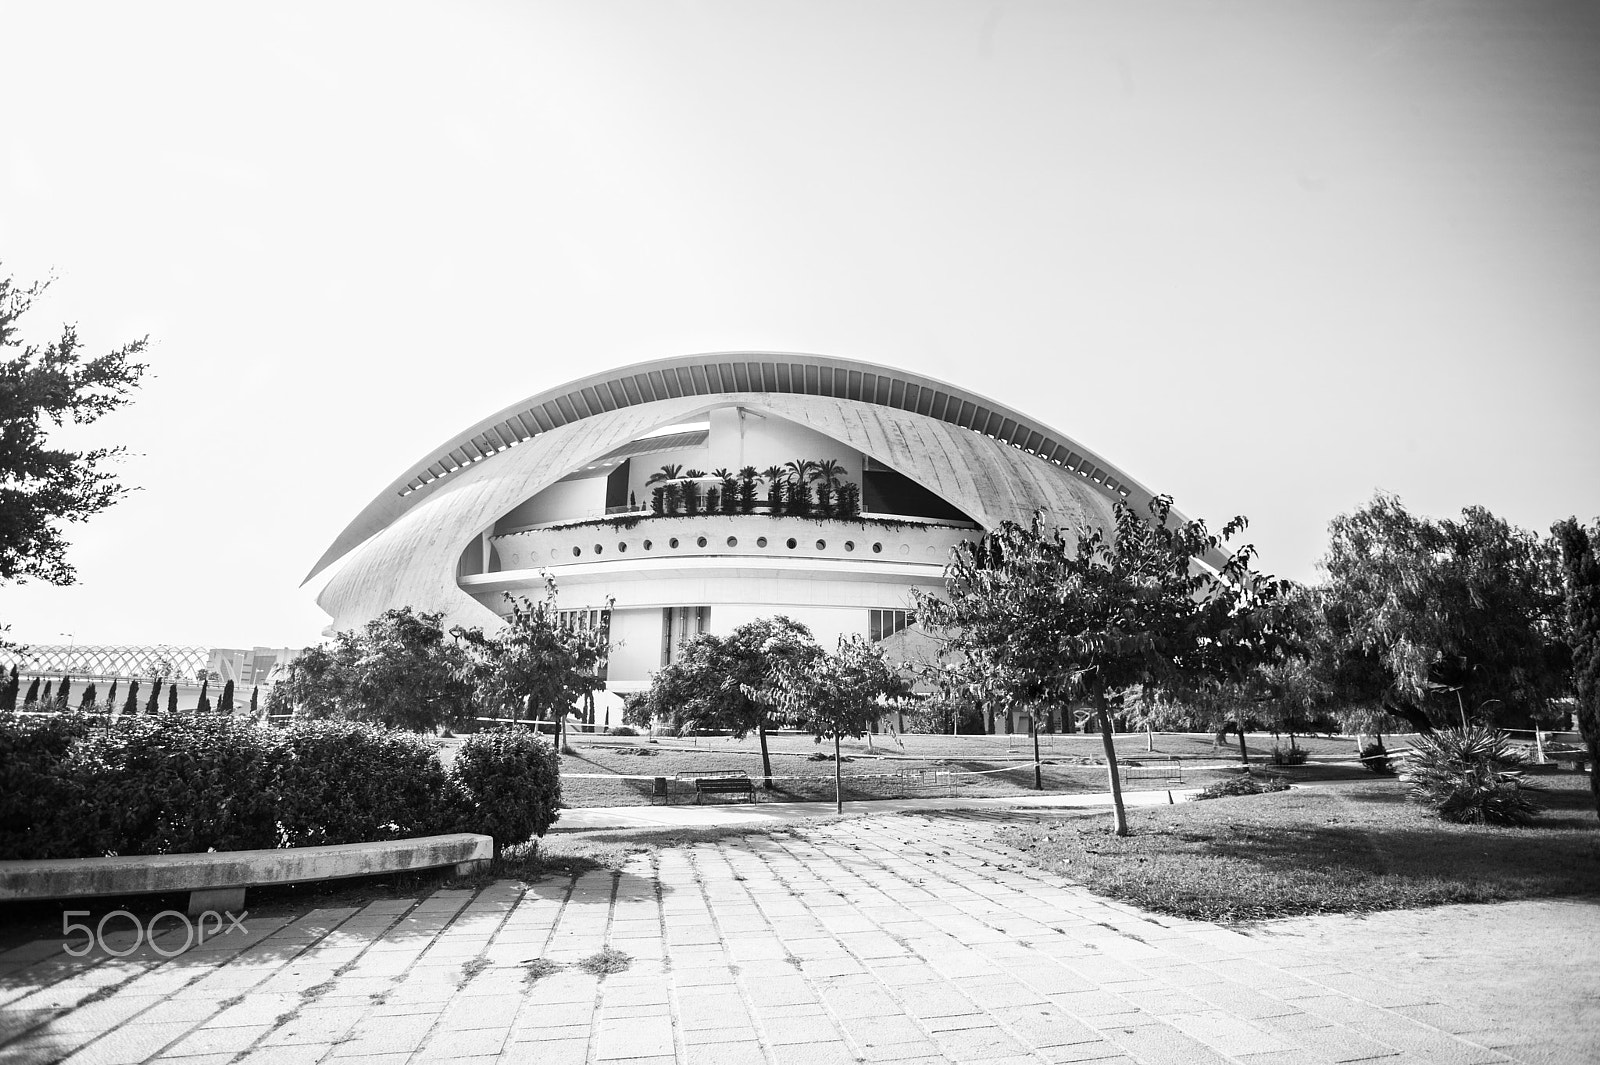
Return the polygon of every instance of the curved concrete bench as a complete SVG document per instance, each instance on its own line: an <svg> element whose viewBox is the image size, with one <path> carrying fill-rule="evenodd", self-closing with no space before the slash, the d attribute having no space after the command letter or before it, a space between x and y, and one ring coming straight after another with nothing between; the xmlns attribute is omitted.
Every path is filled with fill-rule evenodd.
<svg viewBox="0 0 1600 1065"><path fill-rule="evenodd" d="M242 911L247 887L289 884L454 866L457 876L485 867L493 855L493 838L483 834L459 833L390 841L296 848L159 855L0 861L0 901L111 896L189 891L188 913Z"/></svg>

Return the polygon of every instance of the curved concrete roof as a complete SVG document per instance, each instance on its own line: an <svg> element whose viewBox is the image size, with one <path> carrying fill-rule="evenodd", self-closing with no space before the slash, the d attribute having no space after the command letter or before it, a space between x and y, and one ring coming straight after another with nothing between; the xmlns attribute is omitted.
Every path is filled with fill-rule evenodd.
<svg viewBox="0 0 1600 1065"><path fill-rule="evenodd" d="M735 403L761 414L801 422L922 483L988 529L1008 518L1025 522L1035 509L1045 509L1065 525L1110 525L1113 502L1104 488L1014 447L1005 446L962 427L913 412L842 398L820 405L798 395L734 392L667 400L604 412L551 430L500 456L465 467L373 535L327 585L317 600L332 617L335 630L360 624L398 602L446 614L453 623L486 625L498 620L457 585L457 567L463 548L518 503L560 479L572 469L592 463L616 447L658 427L682 422L714 406Z"/></svg>
<svg viewBox="0 0 1600 1065"><path fill-rule="evenodd" d="M861 361L818 355L763 352L735 352L674 357L603 372L536 394L494 414L447 441L409 468L358 514L306 575L307 582L347 553L417 509L442 490L486 464L502 465L501 454L575 425L605 417L609 428L623 424L607 417L623 410L649 411L648 424L633 435L682 419L661 416L668 405L678 410L689 400L687 413L704 409L708 398L731 399L754 408L771 401L775 413L796 417L796 404L803 404L805 421L820 428L829 405L806 404L800 397L815 396L917 415L922 420L970 431L967 435L996 442L1040 468L1029 472L1026 479L1039 480L1058 469L1070 471L1108 501L1123 498L1141 510L1154 493L1099 455L1058 430L974 392L921 375ZM873 455L936 490L939 474L932 464L918 462L914 473L905 463ZM597 458L602 452L574 459L538 448L545 464L566 463L562 473ZM865 422L850 425L848 442L872 455L853 435L872 436ZM995 508L962 503L955 494L948 497L976 517ZM973 449L952 445L951 461ZM539 489L524 481L525 492L505 509Z"/></svg>

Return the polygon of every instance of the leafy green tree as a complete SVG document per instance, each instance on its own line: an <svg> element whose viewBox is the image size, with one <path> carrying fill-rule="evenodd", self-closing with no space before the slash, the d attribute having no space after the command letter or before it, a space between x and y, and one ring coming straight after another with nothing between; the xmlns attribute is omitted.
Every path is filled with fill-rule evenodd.
<svg viewBox="0 0 1600 1065"><path fill-rule="evenodd" d="M502 629L487 637L480 629L457 627L451 631L467 645L467 667L476 685L480 705L517 721L525 712L538 719L564 720L581 700L604 687L599 673L610 648L608 623L591 630L561 623L555 582L547 577L546 594L540 603L506 593L511 610ZM608 599L601 614L608 619L611 603Z"/></svg>
<svg viewBox="0 0 1600 1065"><path fill-rule="evenodd" d="M127 491L109 471L123 453L122 447L75 451L51 445L49 430L66 424L87 425L129 402L147 367L136 360L146 346L144 338L97 357L87 358L74 325L64 325L58 338L41 346L19 340L19 321L49 282L20 286L8 277L0 276L0 582L36 578L57 585L72 584L76 574L65 558L67 546L60 524L83 522L118 501Z"/></svg>
<svg viewBox="0 0 1600 1065"><path fill-rule="evenodd" d="M1579 729L1588 751L1590 770L1589 777L1598 817L1600 813L1600 521L1587 530L1572 517L1554 525L1553 533L1560 549L1565 579L1564 596L1564 633L1571 653L1573 686L1577 696Z"/></svg>
<svg viewBox="0 0 1600 1065"><path fill-rule="evenodd" d="M704 633L687 642L676 660L658 671L653 678L648 702L654 713L678 727L727 729L738 740L752 732L757 734L762 759L764 787L772 788L772 773L766 735L768 725L781 711L774 671L778 667L792 668L822 653L808 627L783 615L750 621L734 629L727 637Z"/></svg>
<svg viewBox="0 0 1600 1065"><path fill-rule="evenodd" d="M1494 723L1517 709L1536 719L1549 715L1549 701L1564 689L1568 654L1559 637L1560 576L1554 543L1502 521L1481 507L1466 507L1460 520L1434 520L1410 514L1397 497L1379 494L1364 509L1333 519L1321 598L1336 654L1345 658L1343 680L1363 683L1387 711L1423 734L1444 722L1465 723L1470 716Z"/></svg>
<svg viewBox="0 0 1600 1065"><path fill-rule="evenodd" d="M1123 503L1116 504L1113 529L1081 528L1071 541L1036 512L1030 528L1008 521L978 541L959 544L946 569L946 597L918 594L916 613L922 622L950 634L951 645L977 664L992 699L1029 707L1034 718L1085 697L1099 719L1118 836L1128 832L1117 769L1110 701L1114 693L1138 685L1187 693L1239 678L1278 643L1271 611L1286 587L1251 570L1254 549L1247 545L1232 552L1216 572L1197 561L1216 557L1246 523L1238 517L1213 536L1202 521L1175 522L1168 497L1152 500L1148 519Z"/></svg>
<svg viewBox="0 0 1600 1065"><path fill-rule="evenodd" d="M425 731L460 720L471 715L473 691L466 677L466 653L441 627L442 614L414 612L409 606L390 609L361 628L337 632L330 643L306 649L289 667L279 686L286 704L309 718L338 718L374 722L388 727Z"/></svg>
<svg viewBox="0 0 1600 1065"><path fill-rule="evenodd" d="M900 678L887 662L881 650L857 635L841 638L834 653L812 655L803 659L774 658L768 682L779 694L779 700L794 714L805 718L818 741L833 740L836 812L842 812L841 738L846 735L858 737L869 731L884 710L880 699L900 689Z"/></svg>

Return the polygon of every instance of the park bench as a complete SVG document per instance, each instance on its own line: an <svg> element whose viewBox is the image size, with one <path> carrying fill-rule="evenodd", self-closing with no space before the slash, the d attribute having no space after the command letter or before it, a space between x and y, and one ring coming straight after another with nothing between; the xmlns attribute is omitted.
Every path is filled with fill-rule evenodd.
<svg viewBox="0 0 1600 1065"><path fill-rule="evenodd" d="M310 847L153 855L0 861L0 902L189 892L188 912L193 915L211 911L242 913L247 887L284 885L454 866L456 875L465 875L485 866L493 856L493 838L483 834L457 833L388 841Z"/></svg>
<svg viewBox="0 0 1600 1065"><path fill-rule="evenodd" d="M753 782L747 774L741 771L713 771L709 772L679 774L677 779L692 782L695 790L695 801L698 805L704 795L744 795L746 801L755 802Z"/></svg>
<svg viewBox="0 0 1600 1065"><path fill-rule="evenodd" d="M1148 759L1121 763L1124 784L1157 781L1170 785L1183 783L1182 766L1180 758L1176 756L1156 760Z"/></svg>

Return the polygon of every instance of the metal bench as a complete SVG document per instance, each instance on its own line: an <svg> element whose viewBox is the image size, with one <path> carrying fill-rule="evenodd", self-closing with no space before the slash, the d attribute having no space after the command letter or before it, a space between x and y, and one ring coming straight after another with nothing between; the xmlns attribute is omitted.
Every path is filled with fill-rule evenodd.
<svg viewBox="0 0 1600 1065"><path fill-rule="evenodd" d="M1175 756L1162 759L1143 759L1138 761L1121 763L1124 784L1158 781L1166 785L1183 784L1182 766L1180 758Z"/></svg>
<svg viewBox="0 0 1600 1065"><path fill-rule="evenodd" d="M754 784L748 774L739 771L713 772L680 774L677 779L691 781L695 789L695 801L698 805L704 795L744 795L747 802L755 802Z"/></svg>

